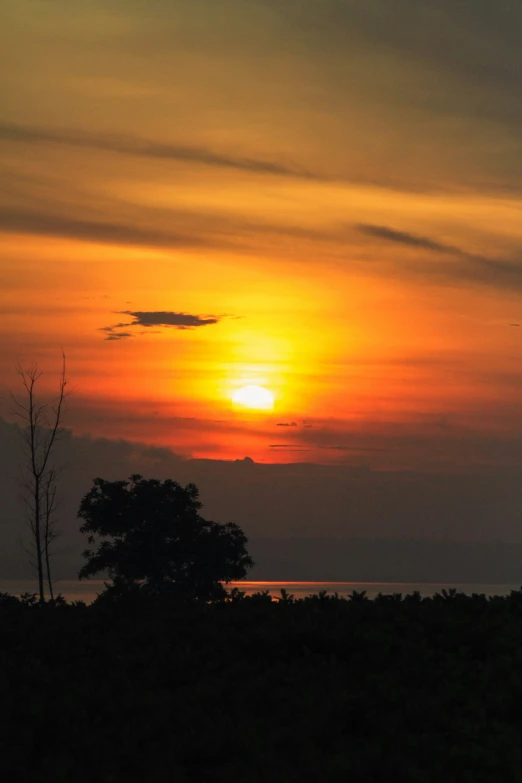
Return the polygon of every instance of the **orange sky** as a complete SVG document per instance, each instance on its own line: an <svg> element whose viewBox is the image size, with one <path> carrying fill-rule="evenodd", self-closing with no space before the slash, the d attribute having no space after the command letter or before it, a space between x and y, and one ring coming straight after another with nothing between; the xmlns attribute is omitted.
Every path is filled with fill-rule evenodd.
<svg viewBox="0 0 522 783"><path fill-rule="evenodd" d="M520 101L522 56L512 31L522 20L522 12L501 0L493 20L478 6L441 1L436 7L400 0L391 18L386 0L305 2L184 0L174 3L6 0L0 13L7 35L2 72L0 231L0 388L15 387L14 363L38 360L52 386L63 346L73 389L68 422L75 432L161 444L185 455L275 461L349 462L382 468L521 464L522 456L514 445L522 434L522 328L520 322L522 220L520 118L512 105ZM246 383L264 386L274 394L274 411L247 411L231 404L233 393ZM165 323L164 313L192 315L195 326L183 330ZM133 312L157 321L155 326L140 325Z"/></svg>

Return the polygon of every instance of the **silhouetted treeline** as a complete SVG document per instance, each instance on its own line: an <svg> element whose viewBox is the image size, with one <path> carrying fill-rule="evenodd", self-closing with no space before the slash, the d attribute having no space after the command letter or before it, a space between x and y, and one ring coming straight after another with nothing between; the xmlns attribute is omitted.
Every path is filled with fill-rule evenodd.
<svg viewBox="0 0 522 783"><path fill-rule="evenodd" d="M295 602L287 593L275 602L266 593L244 598L238 591L222 602L183 604L170 595L131 595L116 606L104 599L89 606L58 601L55 607L2 596L0 600L0 672L2 712L10 718L0 738L3 779L90 783L153 783L166 781L266 783L270 781L416 781L444 783L522 781L522 590L505 597L470 596L451 591L433 597L384 595L370 601L360 592L346 600L322 594Z"/></svg>

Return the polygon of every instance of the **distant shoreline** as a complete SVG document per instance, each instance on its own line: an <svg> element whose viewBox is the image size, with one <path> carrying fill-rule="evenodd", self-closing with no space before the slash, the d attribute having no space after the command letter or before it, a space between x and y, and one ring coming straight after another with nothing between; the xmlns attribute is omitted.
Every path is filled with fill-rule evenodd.
<svg viewBox="0 0 522 783"><path fill-rule="evenodd" d="M506 583L411 582L407 582L315 581L246 580L230 583L229 588L237 588L247 594L266 591L275 598L279 597L282 589L298 598L325 591L332 595L336 593L342 596L347 596L353 591L366 593L369 598L374 598L380 593L388 594L399 593L405 595L417 591L424 597L432 596L441 591L453 588L467 595L475 593L483 593L487 596L500 595L507 595L513 590L519 590L521 585ZM76 580L57 580L55 584L56 594L62 594L66 600L92 602L103 589L105 580L80 581ZM37 593L37 580L8 579L10 580L0 580L0 593L4 592L19 596L24 593Z"/></svg>

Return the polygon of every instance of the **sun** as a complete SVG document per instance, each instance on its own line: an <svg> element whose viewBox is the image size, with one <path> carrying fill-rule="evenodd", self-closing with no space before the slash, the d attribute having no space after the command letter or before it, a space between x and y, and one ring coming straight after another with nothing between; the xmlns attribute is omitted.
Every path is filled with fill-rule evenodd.
<svg viewBox="0 0 522 783"><path fill-rule="evenodd" d="M251 409L268 410L272 410L274 406L274 398L272 393L267 389L263 387L255 385L248 385L240 388L235 392L232 398L233 403Z"/></svg>

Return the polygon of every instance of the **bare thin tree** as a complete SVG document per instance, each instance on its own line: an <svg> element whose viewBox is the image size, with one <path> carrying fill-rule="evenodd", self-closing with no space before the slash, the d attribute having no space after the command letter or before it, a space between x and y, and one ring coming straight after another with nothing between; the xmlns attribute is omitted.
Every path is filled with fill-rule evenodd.
<svg viewBox="0 0 522 783"><path fill-rule="evenodd" d="M54 600L51 571L50 546L59 533L55 530L55 514L57 506L57 482L59 471L52 461L55 446L63 429L67 383L65 354L62 352L62 365L57 396L54 404L49 405L40 401L37 395L37 385L43 373L35 363L27 370L18 364L17 369L24 391L22 398L11 394L14 405L14 411L24 424L22 431L24 450L24 485L27 492L26 503L29 510L29 519L38 577L40 603L45 601L45 581L47 581L51 600Z"/></svg>
<svg viewBox="0 0 522 783"><path fill-rule="evenodd" d="M53 466L49 471L45 484L44 491L43 530L43 551L45 563L47 583L48 584L50 600L54 605L54 595L53 582L51 572L51 557L50 546L55 539L60 535L56 528L56 524L55 513L58 507L57 496L57 481L59 474L59 470Z"/></svg>

